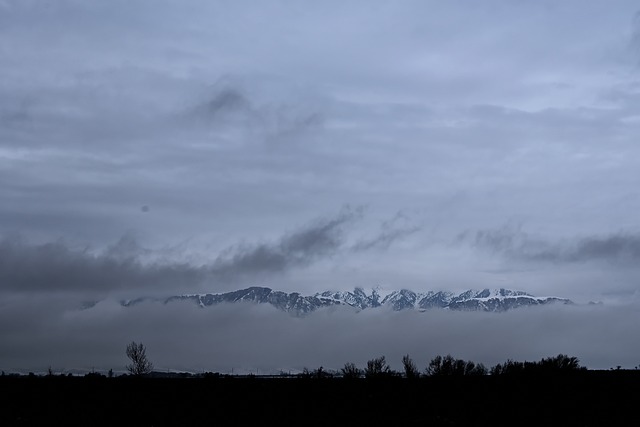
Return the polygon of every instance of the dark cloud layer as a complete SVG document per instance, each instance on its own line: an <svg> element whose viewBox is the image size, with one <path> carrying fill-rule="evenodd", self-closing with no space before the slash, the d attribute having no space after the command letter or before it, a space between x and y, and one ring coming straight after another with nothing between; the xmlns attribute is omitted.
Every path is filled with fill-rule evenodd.
<svg viewBox="0 0 640 427"><path fill-rule="evenodd" d="M640 259L640 233L619 233L608 236L583 238L579 240L576 245L569 250L564 256L567 261L609 260L626 264L630 264L637 263ZM551 253L551 258L558 255Z"/></svg>
<svg viewBox="0 0 640 427"><path fill-rule="evenodd" d="M217 258L211 268L214 275L224 278L236 278L250 275L280 273L295 267L303 267L319 259L334 256L342 246L345 238L345 227L362 216L362 208L352 209L348 207L342 210L336 217L318 220L295 232L285 235L276 242L253 245L245 245L229 248L226 253Z"/></svg>
<svg viewBox="0 0 640 427"><path fill-rule="evenodd" d="M630 232L620 232L602 236L594 236L554 241L547 239L533 237L519 228L507 226L500 229L478 231L474 233L466 232L458 236L458 241L467 241L475 247L518 260L560 263L570 263L600 261L627 266L637 266L640 259L640 233Z"/></svg>
<svg viewBox="0 0 640 427"><path fill-rule="evenodd" d="M20 239L5 238L0 243L0 282L3 291L34 292L61 292L76 291L82 293L103 293L113 291L124 291L143 290L147 292L163 292L171 288L183 288L203 280L206 276L205 270L184 264L172 264L168 265L156 264L144 265L138 258L138 252L131 253L131 240L124 239L130 243L120 242L103 253L96 254L86 249L73 248L61 241L36 245L31 245Z"/></svg>
<svg viewBox="0 0 640 427"><path fill-rule="evenodd" d="M421 226L411 225L408 218L400 210L392 219L382 222L379 234L373 237L356 242L351 249L356 252L365 251L376 249L386 250L395 242L411 235L421 230Z"/></svg>
<svg viewBox="0 0 640 427"><path fill-rule="evenodd" d="M179 292L193 291L205 283L216 288L231 283L243 285L242 280L257 279L263 280L274 274L283 274L294 268L305 267L314 262L331 257L340 251L345 241L347 228L363 216L362 208L345 207L337 215L319 219L283 236L274 242L240 245L229 247L213 261L202 266L164 261L145 261L145 257L153 259L153 251L143 248L132 235L126 235L115 244L98 253L93 252L86 248L75 248L61 240L54 242L36 245L28 243L19 237L5 238L0 241L0 283L3 291L39 292L77 291L87 293L104 293L109 291L154 293Z"/></svg>

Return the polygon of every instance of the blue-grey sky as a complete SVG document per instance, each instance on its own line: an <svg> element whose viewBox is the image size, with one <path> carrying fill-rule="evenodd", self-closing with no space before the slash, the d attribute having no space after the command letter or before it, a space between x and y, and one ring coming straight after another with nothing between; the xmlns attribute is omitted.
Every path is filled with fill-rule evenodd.
<svg viewBox="0 0 640 427"><path fill-rule="evenodd" d="M0 289L3 305L37 296L68 296L78 300L95 300L120 296L224 291L256 284L306 294L328 289L372 288L457 291L471 288L502 287L614 305L637 301L640 275L640 145L640 8L635 1L348 1L0 0Z"/></svg>

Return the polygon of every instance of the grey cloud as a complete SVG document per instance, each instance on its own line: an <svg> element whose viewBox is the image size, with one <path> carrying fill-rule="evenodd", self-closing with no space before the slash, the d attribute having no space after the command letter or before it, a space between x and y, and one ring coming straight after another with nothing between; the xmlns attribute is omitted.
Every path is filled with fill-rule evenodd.
<svg viewBox="0 0 640 427"><path fill-rule="evenodd" d="M395 288L521 287L575 297L564 289L586 289L590 300L600 298L603 292L633 292L637 288L637 232L607 234L613 226L634 231L638 227L640 146L636 143L640 120L637 76L629 65L629 37L638 53L638 0L620 0L614 8L606 2L575 0L553 3L490 0L470 9L464 2L204 2L200 0L57 1L0 0L0 233L21 232L35 244L8 239L0 241L0 304L6 310L13 304L12 296L27 298L15 304L27 315L64 302L43 299L36 309L28 311L30 297L64 291L84 300L85 294L215 291L276 278L288 290L366 287L382 281ZM265 341L243 344L223 333L224 320L242 322L230 313L197 318L203 314L178 309L165 319L149 307L149 322L141 312L122 312L107 304L77 315L63 309L47 318L54 332L49 343L46 330L32 342L41 344L42 352L12 336L19 333L21 313L0 311L0 361L29 347L34 355L65 352L60 342L81 347L120 327L123 344L112 340L116 361L127 338L127 323L141 322L132 333L147 336L143 325L164 325L174 336L162 341L159 330L148 331L157 349L173 346L197 351L196 339L207 334L197 323L216 324L216 339L233 343L225 358L241 358L249 365L253 354L280 351ZM435 231L429 236L417 235L417 224L400 218L381 226L369 217L350 229L358 215L343 221L341 214L296 228L329 207L347 202L368 206L386 219L394 214L393 206L424 212L421 223ZM321 328L340 330L343 323L318 320L317 327L288 325L267 315L261 334L279 339L278 328L313 345L307 334L321 336L329 354L354 336L343 336L334 347ZM379 354L375 330L363 327L344 330L357 337L352 344L363 346L361 359ZM508 218L523 218L547 234L526 233L523 229L488 230ZM464 241L480 251L445 244L459 229L485 230L467 233ZM357 320L374 322L387 344L402 333L362 316ZM476 330L469 324L450 323L461 344ZM169 254L157 249L189 238L189 247ZM203 358L213 360L228 348L212 342ZM295 342L285 342L282 359L294 360ZM254 338L250 319L235 332ZM191 319L172 330L171 322L182 314ZM540 328L537 343L554 354L561 350L546 346ZM90 248L55 239L59 236L89 244ZM429 317L445 331L447 317ZM402 323L418 332L430 324ZM483 270L511 271L500 276L478 273ZM312 354L301 363L326 363ZM115 236L136 231L110 246Z"/></svg>
<svg viewBox="0 0 640 427"><path fill-rule="evenodd" d="M221 79L214 84L210 98L187 110L186 117L194 119L198 123L208 126L209 131L217 131L223 135L233 129L237 131L243 131L249 141L257 140L262 141L269 145L292 141L302 137L309 137L311 132L321 129L324 123L324 115L320 106L314 104L308 97L303 89L289 99L280 95L276 96L272 95L273 89L265 91L265 87L255 84L251 85L230 77Z"/></svg>
<svg viewBox="0 0 640 427"><path fill-rule="evenodd" d="M500 229L478 231L474 233L466 232L458 235L458 241L465 241L478 248L519 260L561 263L569 263L599 261L604 261L615 264L634 266L640 258L640 233L632 232L620 232L602 236L593 236L556 241L534 237L523 231L521 227L506 226Z"/></svg>
<svg viewBox="0 0 640 427"><path fill-rule="evenodd" d="M531 240L527 234L523 232L521 226L506 225L498 229L479 230L474 232L470 231L466 231L459 234L455 240L459 243L468 243L477 248L484 249L492 252L510 255L516 252L522 252L524 247L530 244Z"/></svg>
<svg viewBox="0 0 640 427"><path fill-rule="evenodd" d="M119 260L134 259L139 258L139 257L150 254L152 251L140 245L139 241L134 234L130 232L121 237L115 244L108 246L104 252L104 256Z"/></svg>
<svg viewBox="0 0 640 427"><path fill-rule="evenodd" d="M635 15L633 21L633 33L631 37L631 47L635 56L636 56L636 60L640 65L640 10Z"/></svg>
<svg viewBox="0 0 640 427"><path fill-rule="evenodd" d="M243 92L237 87L228 85L220 82L214 89L211 98L191 110L189 114L201 120L206 123L217 123L235 116L243 116L249 119L253 117L256 113L251 102Z"/></svg>
<svg viewBox="0 0 640 427"><path fill-rule="evenodd" d="M411 235L421 230L421 227L410 224L410 219L400 210L392 219L385 221L381 224L379 234L371 238L361 240L354 244L351 249L355 252L361 252L375 249L386 250L395 242Z"/></svg>
<svg viewBox="0 0 640 427"><path fill-rule="evenodd" d="M344 244L344 227L349 223L360 218L363 212L362 208L352 209L346 206L336 217L318 220L299 230L284 236L275 243L266 243L250 246L241 246L229 248L226 254L221 255L212 266L212 272L216 275L224 278L244 276L248 274L265 273L279 273L291 268L305 266L320 258L333 256Z"/></svg>
<svg viewBox="0 0 640 427"><path fill-rule="evenodd" d="M572 262L578 262L596 260L605 260L624 264L635 265L640 258L640 233L628 233L620 232L620 233L604 236L598 236L579 239L576 243L572 244L567 248L552 250L540 253L539 257L544 260L548 259Z"/></svg>
<svg viewBox="0 0 640 427"><path fill-rule="evenodd" d="M247 110L251 108L249 101L240 93L238 91L231 89L225 89L216 95L206 106L209 113L214 115L220 112L227 111Z"/></svg>
<svg viewBox="0 0 640 427"><path fill-rule="evenodd" d="M140 245L133 234L126 234L116 243L101 251L92 251L87 247L78 248L62 240L38 245L28 243L20 237L6 237L0 241L0 283L4 291L38 292L75 291L83 293L134 292L143 293L158 293L192 291L206 283L216 286L237 282L244 279L284 273L293 268L305 267L312 263L335 255L343 246L348 225L362 217L362 208L345 207L337 215L317 220L270 243L238 245L227 248L212 262L199 266L154 259L158 253Z"/></svg>
<svg viewBox="0 0 640 427"><path fill-rule="evenodd" d="M200 282L205 278L204 270L185 264L144 264L137 258L140 251L136 243L126 237L103 253L94 253L87 248L76 248L62 241L33 245L17 238L6 238L0 241L0 282L3 291L36 292L55 292L76 291L82 294L91 293L103 294L112 291L121 291L142 290L162 292L172 288L178 288Z"/></svg>

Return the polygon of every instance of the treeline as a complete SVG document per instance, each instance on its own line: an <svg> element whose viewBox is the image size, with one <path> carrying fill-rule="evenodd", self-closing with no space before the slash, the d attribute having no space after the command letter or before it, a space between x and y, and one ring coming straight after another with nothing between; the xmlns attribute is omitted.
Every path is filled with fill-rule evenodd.
<svg viewBox="0 0 640 427"><path fill-rule="evenodd" d="M443 356L439 355L430 360L425 369L422 372L408 354L402 357L402 371L396 371L391 369L384 356L368 360L366 367L361 369L351 362L346 363L338 372L325 371L323 367L313 370L305 369L298 376L304 378L323 378L340 377L348 379L365 378L371 379L376 378L383 378L402 377L410 379L416 379L422 377L441 377L452 376L459 377L464 376L503 375L557 374L586 371L586 367L581 366L577 357L573 357L563 354L552 357L544 358L539 361L526 361L522 362L509 360L501 364L497 364L489 369L482 364L467 360L457 359L450 355Z"/></svg>
<svg viewBox="0 0 640 427"><path fill-rule="evenodd" d="M430 377L497 376L536 375L572 373L586 371L587 367L581 366L578 358L562 354L552 357L544 358L539 361L515 361L510 359L489 368L482 364L467 360L454 358L451 354L444 356L437 356L430 360L424 369L420 370L408 354L402 357L402 371L392 370L384 356L370 359L364 368L359 368L355 363L347 362L339 371L325 370L322 366L316 369L304 368L300 374L288 374L283 372L279 375L261 375L269 377L291 377L312 379L333 378L355 379L398 378L414 379ZM234 377L234 375L223 374L216 372L206 372L195 374L184 372L166 372L154 371L136 372L129 369L131 377L182 378L211 378ZM85 377L99 378L106 377L110 378L114 377L114 372L110 369L107 375L95 372L87 373ZM50 367L46 376L51 377L56 376ZM12 374L6 375L4 370L0 376L22 376L19 374ZM69 374L61 374L57 376L73 376ZM257 377L254 373L247 377ZM29 377L36 376L32 372Z"/></svg>

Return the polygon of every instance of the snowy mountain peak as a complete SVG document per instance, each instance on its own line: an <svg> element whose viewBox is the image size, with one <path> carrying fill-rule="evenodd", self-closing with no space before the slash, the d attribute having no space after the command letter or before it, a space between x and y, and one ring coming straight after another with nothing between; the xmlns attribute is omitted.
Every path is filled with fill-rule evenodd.
<svg viewBox="0 0 640 427"><path fill-rule="evenodd" d="M265 287L251 287L245 289L217 294L196 294L175 296L165 299L165 303L178 300L190 300L202 307L207 307L223 303L251 302L261 304L269 304L283 311L298 315L303 315L324 307L337 306L348 306L358 310L386 307L395 311L440 309L474 311L501 312L520 307L542 305L554 303L571 304L571 300L554 297L535 297L527 293L502 288L498 289L469 290L458 294L442 291L431 291L419 293L406 289L388 292L383 298L375 287L369 294L362 287L357 287L352 291L325 291L309 296L304 296L296 292L288 293ZM144 299L142 299L121 302L125 306L135 305Z"/></svg>

